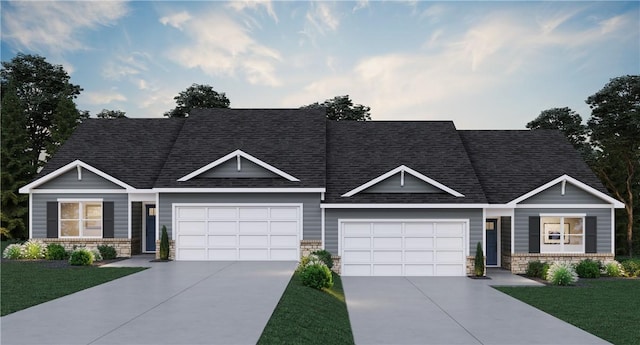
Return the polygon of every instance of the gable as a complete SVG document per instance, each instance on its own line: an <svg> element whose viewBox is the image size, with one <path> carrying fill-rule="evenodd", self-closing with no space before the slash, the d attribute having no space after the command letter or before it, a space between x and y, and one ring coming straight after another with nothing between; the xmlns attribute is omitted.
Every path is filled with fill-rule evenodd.
<svg viewBox="0 0 640 345"><path fill-rule="evenodd" d="M363 193L443 193L443 191L410 174L404 174L404 179L401 173L398 173L366 189L360 192Z"/></svg>
<svg viewBox="0 0 640 345"><path fill-rule="evenodd" d="M24 194L30 193L31 191L49 183L53 182L49 187L44 189L54 190L53 186L60 186L66 183L73 183L74 173L76 181L80 181L80 183L76 183L76 185L82 187L74 189L90 189L92 188L85 187L82 182L82 176L88 172L89 174L93 173L94 176L89 175L88 185L95 184L105 186L105 182L110 182L119 189L133 190L135 188L110 175L79 160L76 160L34 181L19 189L19 193ZM62 179L59 183L56 181L60 176ZM101 177L105 181L99 181Z"/></svg>
<svg viewBox="0 0 640 345"><path fill-rule="evenodd" d="M72 169L37 187L39 189L122 189L124 188L86 169L80 168Z"/></svg>
<svg viewBox="0 0 640 345"><path fill-rule="evenodd" d="M564 192L562 186L562 181L521 202L519 204L599 204L606 203L607 201L583 190L570 183L565 183Z"/></svg>

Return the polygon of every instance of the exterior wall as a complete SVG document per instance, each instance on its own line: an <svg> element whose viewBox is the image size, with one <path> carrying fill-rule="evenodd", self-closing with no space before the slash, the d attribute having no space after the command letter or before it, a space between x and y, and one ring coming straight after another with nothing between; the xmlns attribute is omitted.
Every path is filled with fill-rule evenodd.
<svg viewBox="0 0 640 345"><path fill-rule="evenodd" d="M129 257L132 255L131 248L131 241L127 239L102 239L98 238L92 239L75 239L33 238L35 240L43 242L48 244L55 243L62 245L68 252L79 247L85 247L89 249L96 249L100 245L108 245L114 247L117 253L117 257Z"/></svg>
<svg viewBox="0 0 640 345"><path fill-rule="evenodd" d="M469 236L467 243L469 249L470 255L475 255L476 243L482 241L483 218L481 209L325 209L325 249L335 255L339 255L338 249L339 233L338 219L447 219L469 219L470 223Z"/></svg>
<svg viewBox="0 0 640 345"><path fill-rule="evenodd" d="M522 274L526 272L528 262L533 261L538 261L550 263L557 262L562 262L572 264L576 264L585 259L589 259L602 262L604 265L614 260L614 255L606 253L570 254L550 254L542 253L544 254L530 253L517 253L510 257L510 270L516 274Z"/></svg>
<svg viewBox="0 0 640 345"><path fill-rule="evenodd" d="M537 209L525 209L521 208L515 210L515 226L514 253L529 253L529 226L528 222L530 216L538 216L542 213L547 214L586 214L586 216L593 216L597 217L597 253L611 253L611 209L547 209L543 208Z"/></svg>
<svg viewBox="0 0 640 345"><path fill-rule="evenodd" d="M519 203L522 204L602 204L607 202L577 187L570 183L565 183L565 194L562 196L561 189L562 182L555 185Z"/></svg>
<svg viewBox="0 0 640 345"><path fill-rule="evenodd" d="M131 247L133 256L142 252L142 228L143 207L142 202L132 202L131 219Z"/></svg>
<svg viewBox="0 0 640 345"><path fill-rule="evenodd" d="M316 251L322 249L322 242L319 240L302 240L300 245L300 249L301 257L307 256ZM341 274L341 256L332 255L333 265L334 266L330 269L337 274Z"/></svg>
<svg viewBox="0 0 640 345"><path fill-rule="evenodd" d="M361 193L439 193L444 192L439 189L405 172L404 181L404 186L401 188L401 181L400 172L362 191Z"/></svg>
<svg viewBox="0 0 640 345"><path fill-rule="evenodd" d="M71 170L42 185L38 186L38 189L123 189L123 188L113 183L86 169L82 169L81 176L82 174L82 180L78 180L78 174L76 169L71 169Z"/></svg>
<svg viewBox="0 0 640 345"><path fill-rule="evenodd" d="M101 199L106 202L110 201L114 202L114 237L128 239L128 195L124 193L120 194L109 193L103 194L68 193L62 194L42 194L38 193L29 195L32 199L32 208L31 212L32 222L32 238L46 238L46 208L47 202L57 202L58 198L69 199Z"/></svg>
<svg viewBox="0 0 640 345"><path fill-rule="evenodd" d="M225 162L218 165L198 176L197 178L268 178L279 177L278 175L246 159L241 158L241 171L237 171L237 161L235 157Z"/></svg>
<svg viewBox="0 0 640 345"><path fill-rule="evenodd" d="M234 204L251 203L299 203L303 204L303 240L321 240L321 220L320 197L320 193L209 193L162 193L160 196L160 204L157 208L160 228L164 225L166 225L170 240L173 237L172 203L230 203Z"/></svg>

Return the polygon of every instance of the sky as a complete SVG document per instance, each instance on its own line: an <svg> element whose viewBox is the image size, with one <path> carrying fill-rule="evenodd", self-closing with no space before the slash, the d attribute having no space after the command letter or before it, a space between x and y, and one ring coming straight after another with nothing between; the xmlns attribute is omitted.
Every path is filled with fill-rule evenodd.
<svg viewBox="0 0 640 345"><path fill-rule="evenodd" d="M127 117L160 117L175 106L174 97L193 83L210 85L230 99L232 108L294 108L346 94L356 103L371 106L372 120L453 120L459 129L522 129L543 110L558 107L570 107L587 120L591 113L585 99L601 89L612 77L640 74L640 2L522 2L330 1L312 2L286 1L194 1L73 2L67 1L1 1L1 59L8 62L19 53L42 55L51 63L62 65L71 77L71 81L84 89L76 101L79 109L89 111L94 116L103 109L126 111Z"/></svg>

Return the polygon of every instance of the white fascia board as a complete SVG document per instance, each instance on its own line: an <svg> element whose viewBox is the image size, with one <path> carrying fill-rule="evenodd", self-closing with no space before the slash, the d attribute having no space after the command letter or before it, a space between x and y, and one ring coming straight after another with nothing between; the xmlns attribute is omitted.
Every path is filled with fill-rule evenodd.
<svg viewBox="0 0 640 345"><path fill-rule="evenodd" d="M614 208L624 208L624 204L617 200L570 176L565 174L523 195L507 203L507 205L513 207L517 204L549 188L557 184L562 182L564 183L568 182L584 191L604 200L609 203L613 205ZM580 204L575 204L575 207L580 207Z"/></svg>
<svg viewBox="0 0 640 345"><path fill-rule="evenodd" d="M342 197L349 197L354 195L384 180L398 173L408 173L417 178L429 184L454 196L459 197L464 197L464 195L434 180L404 165L402 165L378 177L373 179L366 183L342 195Z"/></svg>
<svg viewBox="0 0 640 345"><path fill-rule="evenodd" d="M154 188L152 192L159 193L322 193L326 192L326 188Z"/></svg>
<svg viewBox="0 0 640 345"><path fill-rule="evenodd" d="M489 204L386 204L356 203L352 204L338 203L332 204L320 204L320 208L333 209L471 209L486 208Z"/></svg>
<svg viewBox="0 0 640 345"><path fill-rule="evenodd" d="M603 209L616 208L609 204L519 204L514 207L520 209Z"/></svg>
<svg viewBox="0 0 640 345"><path fill-rule="evenodd" d="M240 150L235 151L230 153L221 158L218 159L184 176L177 181L182 182L187 181L229 160L234 158L241 157L246 159L260 166L265 169L270 171L290 181L294 182L298 182L300 180L295 177L287 173L244 152ZM241 166L238 160L238 168Z"/></svg>
<svg viewBox="0 0 640 345"><path fill-rule="evenodd" d="M76 194L125 194L131 191L120 189L35 189L30 191L30 193L35 194L67 194L71 193Z"/></svg>
<svg viewBox="0 0 640 345"><path fill-rule="evenodd" d="M54 179L59 176L75 168L76 170L79 167L86 169L93 173L121 187L126 190L134 190L135 188L83 162L79 160L76 160L30 183L19 189L19 193L23 194L27 194L34 191L34 189L43 184Z"/></svg>

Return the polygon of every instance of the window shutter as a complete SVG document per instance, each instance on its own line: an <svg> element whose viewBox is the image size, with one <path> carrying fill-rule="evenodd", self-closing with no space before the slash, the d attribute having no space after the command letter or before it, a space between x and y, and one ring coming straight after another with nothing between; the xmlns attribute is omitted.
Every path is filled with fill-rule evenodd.
<svg viewBox="0 0 640 345"><path fill-rule="evenodd" d="M529 216L529 253L540 253L540 216Z"/></svg>
<svg viewBox="0 0 640 345"><path fill-rule="evenodd" d="M58 238L58 202L47 202L46 209L46 234L47 238Z"/></svg>
<svg viewBox="0 0 640 345"><path fill-rule="evenodd" d="M586 235L585 244L585 253L597 253L597 217L593 216L588 216L585 220L585 231Z"/></svg>
<svg viewBox="0 0 640 345"><path fill-rule="evenodd" d="M114 202L103 202L102 206L103 208L103 238L114 238Z"/></svg>

